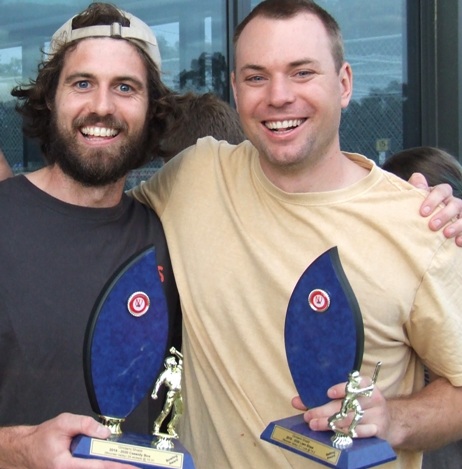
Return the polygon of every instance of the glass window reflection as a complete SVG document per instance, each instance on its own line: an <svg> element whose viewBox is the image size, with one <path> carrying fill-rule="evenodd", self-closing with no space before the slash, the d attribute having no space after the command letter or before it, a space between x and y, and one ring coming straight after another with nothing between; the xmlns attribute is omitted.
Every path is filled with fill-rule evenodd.
<svg viewBox="0 0 462 469"><path fill-rule="evenodd" d="M404 85L407 81L407 73L406 0L389 0L385 2L378 0L318 0L318 4L331 13L340 25L345 43L345 58L352 66L354 78L354 86L353 97L348 108L344 112L340 131L342 150L362 153L382 164L387 156L403 148L403 137L405 92ZM252 8L261 1L251 0Z"/></svg>
<svg viewBox="0 0 462 469"><path fill-rule="evenodd" d="M419 128L418 115L412 114L411 124L403 117L412 107L416 109L416 96L408 97L409 89L416 89L415 83L409 83L408 72L417 73L408 64L408 48L407 2L403 0L391 0L384 2L377 0L319 0L319 4L328 10L338 20L343 32L346 49L346 58L352 65L354 73L354 92L352 102L344 114L341 127L342 149L361 152L380 163L389 155L410 144L409 133L411 126ZM152 27L157 37L163 61L163 80L174 90L200 92L213 91L226 101L230 100L228 44L231 19L226 16L231 7L226 0L121 0L115 4L139 17ZM13 85L35 76L42 49L48 44L51 34L67 19L88 6L88 0L3 0L0 21L0 126L0 145L16 172L35 169L43 163L36 144L23 140L20 119L14 110L14 102L9 93ZM242 18L261 1L258 0L234 1L238 17ZM406 143L403 131L408 126Z"/></svg>
<svg viewBox="0 0 462 469"><path fill-rule="evenodd" d="M229 72L227 56L227 35L226 0L139 0L115 2L119 7L133 13L152 27L158 40L163 61L162 72L165 83L173 89L180 91L190 90L201 93L212 90L224 99L229 101ZM89 0L35 0L29 1L3 0L0 21L0 123L2 130L0 134L0 145L15 172L34 170L43 164L38 148L35 143L23 140L20 118L14 110L14 101L10 94L12 87L36 75L37 66L41 58L41 50L45 49L54 31L72 16L88 6Z"/></svg>

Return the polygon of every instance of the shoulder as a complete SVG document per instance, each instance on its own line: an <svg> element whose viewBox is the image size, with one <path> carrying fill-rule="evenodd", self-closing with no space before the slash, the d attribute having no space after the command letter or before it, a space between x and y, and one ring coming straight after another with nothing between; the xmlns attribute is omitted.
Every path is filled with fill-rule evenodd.
<svg viewBox="0 0 462 469"><path fill-rule="evenodd" d="M245 141L238 145L231 144L225 141L218 141L212 137L205 137L197 140L196 144L189 147L173 158L154 174L150 183L157 186L170 185L174 184L178 187L181 180L185 182L193 181L199 178L203 181L210 173L235 171L234 169L242 168L243 161L249 163L252 155L256 155L256 150L249 141Z"/></svg>
<svg viewBox="0 0 462 469"><path fill-rule="evenodd" d="M29 185L27 180L24 175L18 175L0 181L0 193L8 193L15 190L23 189Z"/></svg>
<svg viewBox="0 0 462 469"><path fill-rule="evenodd" d="M154 173L150 179L131 190L129 194L144 203L148 204L156 210L162 218L165 207L172 198L176 196L182 205L189 197L202 196L207 197L207 190L219 181L230 180L238 172L242 175L246 166L250 168L251 162L257 156L257 151L247 140L238 145L233 145L223 141L218 141L212 137L198 139L196 144L189 147L166 163L163 167Z"/></svg>
<svg viewBox="0 0 462 469"><path fill-rule="evenodd" d="M21 174L7 179L0 182L0 203L2 207L2 212L5 216L7 212L14 212L14 215L19 217L23 212L17 208L19 207L25 207L30 214L37 212L39 207L50 203L51 197L46 194L30 182L25 176Z"/></svg>
<svg viewBox="0 0 462 469"><path fill-rule="evenodd" d="M246 140L238 145L229 143L222 140L219 141L214 138L209 136L197 140L196 144L188 148L179 155L184 160L189 160L198 156L200 156L203 160L208 160L212 161L218 158L227 158L232 156L234 158L244 158L256 151L252 144Z"/></svg>

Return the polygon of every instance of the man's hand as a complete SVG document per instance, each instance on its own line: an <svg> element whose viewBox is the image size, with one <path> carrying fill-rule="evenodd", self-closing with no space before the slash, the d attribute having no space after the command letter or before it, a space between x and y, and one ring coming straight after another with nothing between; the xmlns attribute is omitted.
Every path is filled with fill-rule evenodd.
<svg viewBox="0 0 462 469"><path fill-rule="evenodd" d="M376 436L386 440L393 448L415 451L420 451L439 448L451 442L462 438L462 387L455 387L445 378L437 377L421 390L414 393L409 396L385 399L379 389L375 387L371 397L358 399L365 414L356 429L358 436L362 438ZM307 410L298 396L292 400L292 405L297 409L305 412L304 419L313 431L323 431L328 430L328 418L340 410L341 402L345 395L345 383L332 386L328 391L328 397L333 400L324 405ZM350 425L348 419L344 425Z"/></svg>
<svg viewBox="0 0 462 469"><path fill-rule="evenodd" d="M390 416L388 410L386 401L379 389L375 386L373 391L371 397L359 397L358 399L364 414L360 422L356 427L355 430L359 438L365 438L375 436L388 440L390 424ZM316 431L325 431L330 430L328 423L328 418L340 411L342 400L345 396L345 389L346 383L341 383L329 388L327 395L331 400L325 405L307 410L303 404L299 396L295 397L292 401L293 407L304 412L304 419L308 424L311 430ZM338 427L347 429L350 424L353 414L351 413Z"/></svg>
<svg viewBox="0 0 462 469"><path fill-rule="evenodd" d="M64 413L55 418L36 426L28 426L6 427L0 429L0 468L5 469L120 469L137 468L119 463L94 459L84 459L71 457L70 446L73 437L82 434L92 437L104 439L110 437L110 430L100 424L90 417Z"/></svg>
<svg viewBox="0 0 462 469"><path fill-rule="evenodd" d="M429 191L428 195L422 204L420 210L421 215L426 217L434 213L436 209L440 209L431 217L429 224L430 229L436 231L444 227L443 232L447 238L454 238L457 245L462 247L462 200L454 197L452 189L449 184L442 184L438 185L433 188L429 188L425 178L421 173L414 173L411 177L408 182L415 187ZM445 204L443 208L439 208L440 204Z"/></svg>

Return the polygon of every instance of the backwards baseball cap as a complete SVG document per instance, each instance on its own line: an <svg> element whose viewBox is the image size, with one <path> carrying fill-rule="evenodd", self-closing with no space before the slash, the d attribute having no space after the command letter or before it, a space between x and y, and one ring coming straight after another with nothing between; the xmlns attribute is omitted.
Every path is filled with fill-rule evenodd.
<svg viewBox="0 0 462 469"><path fill-rule="evenodd" d="M138 18L131 14L122 10L118 10L121 14L129 20L129 26L123 26L119 23L115 22L110 25L102 25L88 26L76 29L73 29L72 24L75 16L65 23L53 34L50 45L50 53L55 53L65 44L75 40L94 37L101 37L122 38L134 43L143 49L156 65L160 71L161 67L161 58L156 38L153 32L149 26Z"/></svg>

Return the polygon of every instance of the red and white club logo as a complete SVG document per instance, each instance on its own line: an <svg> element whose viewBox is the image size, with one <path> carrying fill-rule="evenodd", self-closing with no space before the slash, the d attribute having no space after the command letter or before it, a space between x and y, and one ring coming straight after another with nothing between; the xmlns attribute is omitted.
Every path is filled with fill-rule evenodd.
<svg viewBox="0 0 462 469"><path fill-rule="evenodd" d="M317 312L325 312L329 308L330 304L330 298L327 292L323 290L319 289L315 289L309 294L308 298L308 302L311 308L312 309Z"/></svg>
<svg viewBox="0 0 462 469"><path fill-rule="evenodd" d="M148 311L150 304L150 300L147 294L143 292L135 292L129 297L127 305L129 311L133 316L138 317L142 316Z"/></svg>

